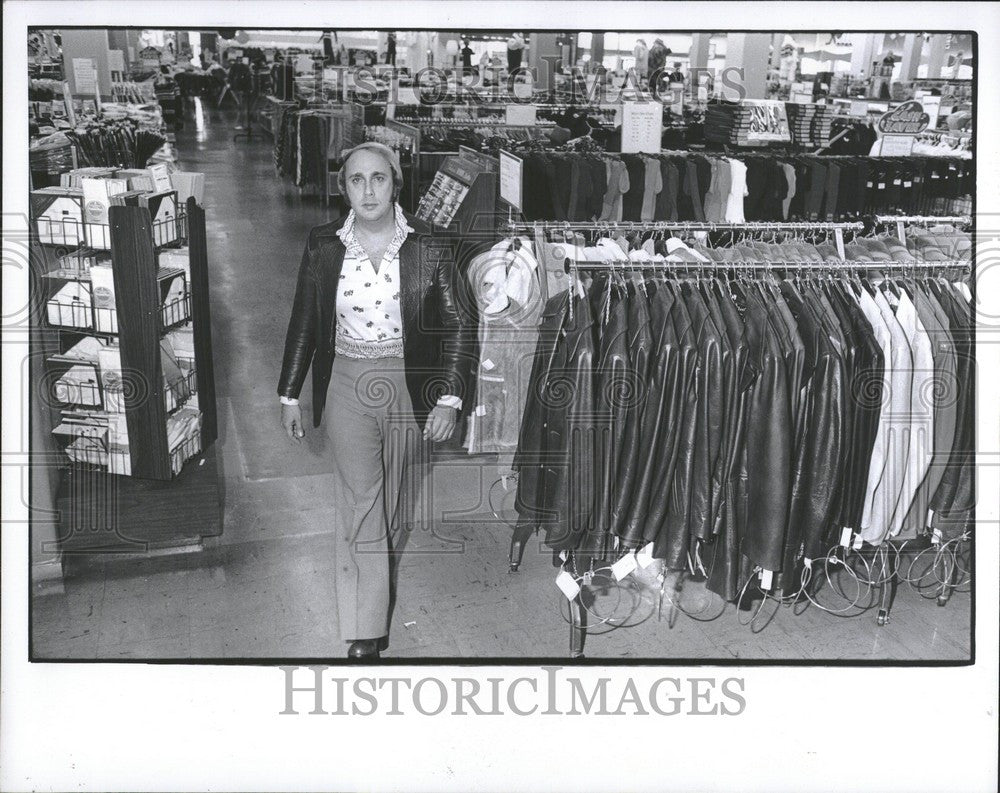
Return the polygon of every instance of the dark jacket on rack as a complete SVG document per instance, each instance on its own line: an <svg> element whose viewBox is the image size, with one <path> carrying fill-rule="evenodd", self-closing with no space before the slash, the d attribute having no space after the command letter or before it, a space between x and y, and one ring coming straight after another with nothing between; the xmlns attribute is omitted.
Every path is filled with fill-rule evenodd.
<svg viewBox="0 0 1000 793"><path fill-rule="evenodd" d="M450 242L432 236L427 224L407 214L406 220L414 230L399 250L405 375L416 419L421 425L441 394L465 396L474 339L457 293L460 288ZM346 250L337 233L344 219L312 228L301 262L293 307L286 337L278 395L298 399L308 369L313 366L313 426L320 424L333 365L337 286Z"/></svg>
<svg viewBox="0 0 1000 793"><path fill-rule="evenodd" d="M512 466L519 474L516 500L520 524L539 526L546 530L546 543L556 549L572 549L578 546L590 523L594 502L594 359L593 322L589 301L564 291L549 300L543 309L525 409L517 449ZM569 317L569 302L573 299L573 319Z"/></svg>

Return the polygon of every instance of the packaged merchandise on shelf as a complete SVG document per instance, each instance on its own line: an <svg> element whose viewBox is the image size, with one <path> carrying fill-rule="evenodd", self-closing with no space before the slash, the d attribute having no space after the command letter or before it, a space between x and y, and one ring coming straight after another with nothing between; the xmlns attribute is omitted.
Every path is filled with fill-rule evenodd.
<svg viewBox="0 0 1000 793"><path fill-rule="evenodd" d="M116 344L108 343L102 345L98 353L101 385L104 395L104 409L109 413L125 413L125 387L122 370L120 349Z"/></svg>
<svg viewBox="0 0 1000 793"><path fill-rule="evenodd" d="M74 281L64 284L47 302L47 314L49 326L58 327L89 328L93 327L92 314L92 301L90 287L85 283Z"/></svg>
<svg viewBox="0 0 1000 793"><path fill-rule="evenodd" d="M187 282L190 283L191 279L190 274L190 252L188 246L182 246L175 248L164 248L158 252L158 265L161 270L168 269L179 269L183 271Z"/></svg>
<svg viewBox="0 0 1000 793"><path fill-rule="evenodd" d="M56 245L78 245L84 242L84 201L82 189L78 187L47 187L31 191L31 209L40 243Z"/></svg>
<svg viewBox="0 0 1000 793"><path fill-rule="evenodd" d="M171 185L177 192L177 200L179 205L186 205L188 197L193 197L198 205L202 205L204 196L204 173L194 172L174 171L170 176Z"/></svg>
<svg viewBox="0 0 1000 793"><path fill-rule="evenodd" d="M128 180L119 178L82 178L82 186L84 201L85 239L90 247L96 249L111 250L111 239L108 210L112 203L112 196L128 191Z"/></svg>
<svg viewBox="0 0 1000 793"><path fill-rule="evenodd" d="M74 169L62 174L60 178L60 183L62 187L82 188L82 183L84 179L90 178L97 179L112 178L116 177L118 169L114 167L105 167L83 167Z"/></svg>
<svg viewBox="0 0 1000 793"><path fill-rule="evenodd" d="M131 475L131 465L128 432L124 414L113 414L105 411L77 409L62 411L60 424L52 430L53 435L70 440L64 450L69 458L75 462L105 467L112 473Z"/></svg>
<svg viewBox="0 0 1000 793"><path fill-rule="evenodd" d="M185 402L191 396L191 386L189 379L190 370L185 361L179 358L168 336L162 339L160 343L161 353L161 366L163 373L165 401L165 408L167 412L172 411Z"/></svg>
<svg viewBox="0 0 1000 793"><path fill-rule="evenodd" d="M162 326L166 328L181 322L189 318L189 307L187 299L187 282L182 271L170 276L159 280L162 299L161 315L162 319Z"/></svg>
<svg viewBox="0 0 1000 793"><path fill-rule="evenodd" d="M124 178L128 179L130 190L137 190L145 192L151 192L154 190L152 177L147 169L122 169L115 175L119 178Z"/></svg>
<svg viewBox="0 0 1000 793"><path fill-rule="evenodd" d="M177 192L171 189L158 192L142 194L138 197L139 205L148 208L151 217L154 245L164 245L178 240L179 236L177 217Z"/></svg>
<svg viewBox="0 0 1000 793"><path fill-rule="evenodd" d="M151 178L154 191L158 192L172 190L172 184L170 180L170 169L168 165L163 163L158 163L150 166L146 169Z"/></svg>
<svg viewBox="0 0 1000 793"><path fill-rule="evenodd" d="M54 390L56 399L62 403L94 406L101 405L99 386L97 379L97 372L94 366L86 365L74 365L64 372L55 382Z"/></svg>
<svg viewBox="0 0 1000 793"><path fill-rule="evenodd" d="M179 473L185 461L201 451L201 433L202 414L195 406L185 405L167 418L167 444L170 451L171 467L174 474Z"/></svg>
<svg viewBox="0 0 1000 793"><path fill-rule="evenodd" d="M113 268L109 265L92 266L90 270L95 328L98 332L116 334L118 333L118 324L113 273Z"/></svg>
<svg viewBox="0 0 1000 793"><path fill-rule="evenodd" d="M92 266L103 263L110 263L110 252L81 248L61 256L57 260L58 267L55 272L60 273L81 275L87 274Z"/></svg>
<svg viewBox="0 0 1000 793"><path fill-rule="evenodd" d="M187 326L183 326L167 332L165 338L169 340L171 348L176 356L180 359L186 359L193 360L195 356L193 327Z"/></svg>

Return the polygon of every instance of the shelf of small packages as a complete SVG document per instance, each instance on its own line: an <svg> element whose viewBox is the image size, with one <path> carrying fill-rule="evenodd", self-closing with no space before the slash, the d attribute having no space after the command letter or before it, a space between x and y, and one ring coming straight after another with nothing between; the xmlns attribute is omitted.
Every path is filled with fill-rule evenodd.
<svg viewBox="0 0 1000 793"><path fill-rule="evenodd" d="M55 255L55 268L46 267L39 282L44 294L47 326L58 338L56 353L48 355L41 390L56 418L53 434L64 445L63 474L57 499L60 509L61 550L139 550L150 547L190 545L221 531L218 483L212 442L217 434L208 304L204 211L192 199L176 213L158 211L156 221L146 206L110 206L107 223L80 222L63 211L57 224L35 217L34 231L46 263Z"/></svg>

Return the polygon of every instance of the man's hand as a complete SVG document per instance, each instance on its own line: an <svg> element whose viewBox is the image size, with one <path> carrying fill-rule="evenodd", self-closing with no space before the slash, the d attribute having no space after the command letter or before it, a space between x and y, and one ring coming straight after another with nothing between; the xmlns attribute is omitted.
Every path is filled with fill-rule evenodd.
<svg viewBox="0 0 1000 793"><path fill-rule="evenodd" d="M289 405L281 404L281 423L289 438L298 442L305 436L300 406L296 405Z"/></svg>
<svg viewBox="0 0 1000 793"><path fill-rule="evenodd" d="M457 410L443 405L437 405L430 411L423 433L424 439L441 442L450 438L454 431L457 420Z"/></svg>

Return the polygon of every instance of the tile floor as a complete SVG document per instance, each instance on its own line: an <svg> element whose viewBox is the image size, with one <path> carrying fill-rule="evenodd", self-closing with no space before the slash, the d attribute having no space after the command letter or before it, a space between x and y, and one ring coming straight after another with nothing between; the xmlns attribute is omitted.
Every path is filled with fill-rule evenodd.
<svg viewBox="0 0 1000 793"><path fill-rule="evenodd" d="M136 559L70 559L64 593L35 597L32 616L33 655L36 659L342 658L345 646L337 634L328 508L333 485L323 429L312 432L303 446L291 445L281 434L274 391L300 250L309 228L331 217L331 211L275 176L269 140L231 143L235 114L201 105L201 125L189 109L187 128L176 137L181 166L205 172L215 357L220 423L219 454L225 478L225 531L198 552ZM550 555L534 543L517 574L507 573L508 527L492 517L485 495L501 471L495 460L449 460L430 471L432 501L421 506L439 517L429 529L409 530L400 564L398 593L386 658L567 657L569 631L562 615ZM852 619L782 607L762 632L744 625L750 615L710 599L701 584L687 582L682 601L686 611L717 619L702 622L682 614L671 622L669 606L658 616L652 588L625 595L618 617L635 601L628 627L587 636L588 658L679 659L964 660L970 653L970 594L958 592L944 609L902 585L888 625L876 627L874 611ZM616 593L595 603L594 611L605 615L618 599ZM511 495L497 486L497 501L509 511Z"/></svg>

